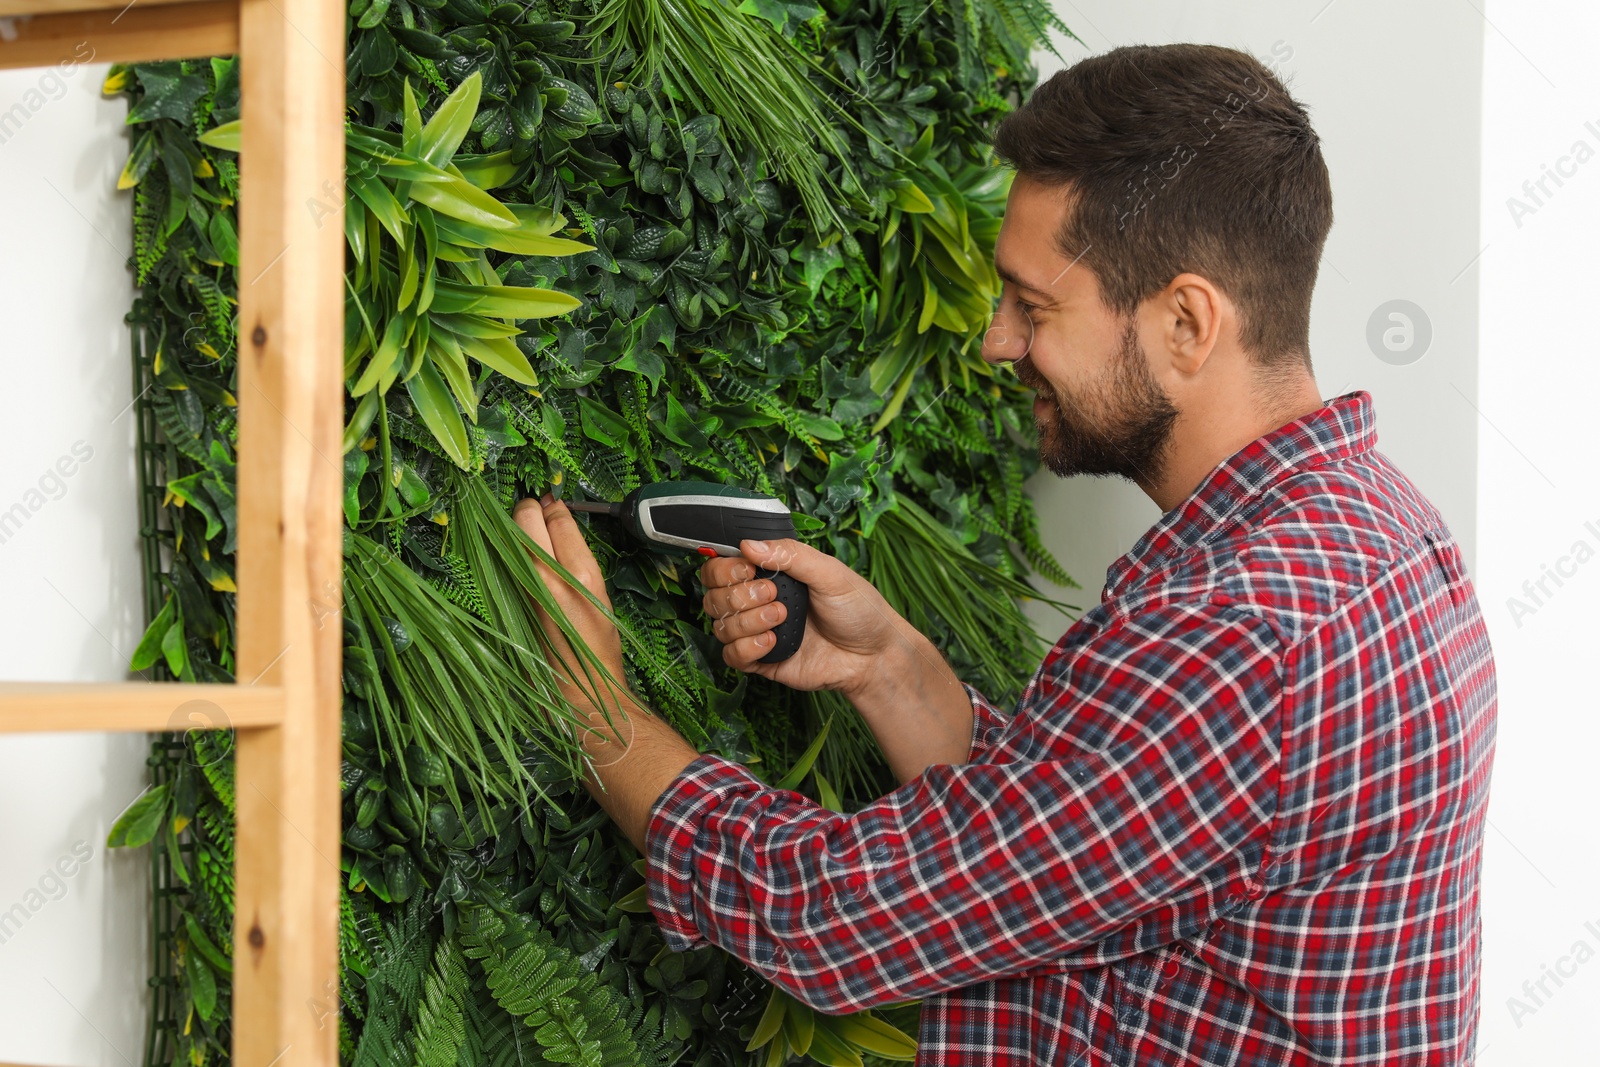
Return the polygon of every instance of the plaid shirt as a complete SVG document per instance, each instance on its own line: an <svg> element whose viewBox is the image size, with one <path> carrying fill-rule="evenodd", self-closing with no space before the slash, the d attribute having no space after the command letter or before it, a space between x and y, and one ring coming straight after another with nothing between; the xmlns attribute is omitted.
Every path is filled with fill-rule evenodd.
<svg viewBox="0 0 1600 1067"><path fill-rule="evenodd" d="M717 943L817 1010L834 1013L925 997L919 1063L934 1065L1458 1065L1472 1062L1480 1002L1479 872L1496 714L1496 680L1489 641L1462 557L1440 514L1376 447L1370 395L1357 390L1254 441L1218 466L1109 570L1101 600L1055 644L1008 718L971 688L975 738L966 764L936 766L853 815L833 813L713 755L697 758L656 802L648 830L650 903L672 947Z"/></svg>

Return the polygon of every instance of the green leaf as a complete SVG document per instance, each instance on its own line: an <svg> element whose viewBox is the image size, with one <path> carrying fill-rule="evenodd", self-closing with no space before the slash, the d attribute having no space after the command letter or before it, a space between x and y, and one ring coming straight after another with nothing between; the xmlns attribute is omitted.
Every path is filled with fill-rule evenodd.
<svg viewBox="0 0 1600 1067"><path fill-rule="evenodd" d="M770 991L768 1002L746 1047L746 1051L753 1051L769 1043L782 1029L787 1006L792 1000L774 986Z"/></svg>
<svg viewBox="0 0 1600 1067"><path fill-rule="evenodd" d="M516 226L517 218L511 211L498 201L463 178L452 176L448 182L417 182L410 187L410 195L413 200L426 205L443 215L488 228L509 229Z"/></svg>
<svg viewBox="0 0 1600 1067"><path fill-rule="evenodd" d="M210 147L223 151L238 153L241 147L242 127L240 120L234 120L214 127L199 136L199 142Z"/></svg>
<svg viewBox="0 0 1600 1067"><path fill-rule="evenodd" d="M515 319L541 318L567 313L582 305L579 299L566 293L547 289L490 285L474 286L441 280L436 285L432 311L440 313L468 313L496 318Z"/></svg>
<svg viewBox="0 0 1600 1067"><path fill-rule="evenodd" d="M492 154L455 157L453 163L463 177L477 188L486 191L500 187L511 180L520 168L513 160L511 151L504 151Z"/></svg>
<svg viewBox="0 0 1600 1067"><path fill-rule="evenodd" d="M527 358L513 342L503 337L477 337L463 336L459 338L460 351L520 384L531 386L538 384L538 378Z"/></svg>
<svg viewBox="0 0 1600 1067"><path fill-rule="evenodd" d="M163 655L170 670L175 677L183 677L188 669L187 650L183 620L180 616L167 630L163 637L161 646Z"/></svg>
<svg viewBox="0 0 1600 1067"><path fill-rule="evenodd" d="M775 786L780 789L795 790L810 771L822 749L833 721L831 714L817 735L793 766Z"/></svg>
<svg viewBox="0 0 1600 1067"><path fill-rule="evenodd" d="M185 929L190 945L200 953L218 971L227 974L232 974L232 963L206 934L192 914L185 914Z"/></svg>
<svg viewBox="0 0 1600 1067"><path fill-rule="evenodd" d="M770 22L779 32L784 32L790 22L799 25L821 14L821 9L810 3L791 0L744 0L736 10L741 13L760 17Z"/></svg>
<svg viewBox="0 0 1600 1067"><path fill-rule="evenodd" d="M407 380L406 385L410 396L424 422L451 459L462 469L468 469L470 462L469 447L464 423L447 386L431 362L424 360L417 373Z"/></svg>
<svg viewBox="0 0 1600 1067"><path fill-rule="evenodd" d="M468 133L473 119L477 113L482 85L481 71L474 70L446 99L422 128L419 141L420 156L429 162L441 167L448 163Z"/></svg>
<svg viewBox="0 0 1600 1067"><path fill-rule="evenodd" d="M421 135L422 123L419 106L410 81L406 79L403 89L402 150L408 155L415 157L421 154Z"/></svg>
<svg viewBox="0 0 1600 1067"><path fill-rule="evenodd" d="M218 993L215 975L199 955L191 954L185 958L184 968L196 1012L204 1019L209 1021L215 1014L218 1001Z"/></svg>
<svg viewBox="0 0 1600 1067"><path fill-rule="evenodd" d="M107 847L139 847L152 841L160 830L163 820L167 813L170 797L169 785L163 784L150 788L129 805L113 824L107 839Z"/></svg>
<svg viewBox="0 0 1600 1067"><path fill-rule="evenodd" d="M136 671L143 671L153 665L161 654L162 642L168 629L174 621L176 609L176 598L169 594L161 610L151 622L144 633L130 660L130 668Z"/></svg>
<svg viewBox="0 0 1600 1067"><path fill-rule="evenodd" d="M213 246L224 263L234 267L238 267L238 237L233 221L226 212L218 211L212 215L208 230L208 236Z"/></svg>
<svg viewBox="0 0 1600 1067"><path fill-rule="evenodd" d="M347 176L347 184L380 222L397 244L404 244L409 224L403 208L387 185L377 178L359 175ZM413 187L413 199L416 189L429 186L419 185Z"/></svg>
<svg viewBox="0 0 1600 1067"><path fill-rule="evenodd" d="M157 136L153 130L147 130L138 136L118 180L116 187L120 190L132 188L142 179L159 156Z"/></svg>

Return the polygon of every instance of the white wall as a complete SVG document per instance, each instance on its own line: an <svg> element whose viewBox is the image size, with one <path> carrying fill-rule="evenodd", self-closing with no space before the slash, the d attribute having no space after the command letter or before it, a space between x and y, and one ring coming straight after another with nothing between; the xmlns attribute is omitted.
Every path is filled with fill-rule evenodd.
<svg viewBox="0 0 1600 1067"><path fill-rule="evenodd" d="M130 200L113 188L127 151L124 103L99 97L105 65L68 65L67 69L0 72L0 309L0 351L6 355L0 396L0 514L22 505L12 526L0 526L0 581L8 606L0 616L0 680L121 680L143 623L129 341L123 318L130 305ZM0 1061L46 1065L126 1067L142 1062L149 965L146 929L148 850L108 853L103 844L112 819L145 787L145 735L36 735L0 737L0 1016Z"/></svg>
<svg viewBox="0 0 1600 1067"><path fill-rule="evenodd" d="M1600 379L1593 323L1600 277L1594 238L1600 234L1600 74L1593 61L1593 42L1600 37L1600 11L1591 3L1492 2L1485 9L1493 25L1486 35L1482 216L1481 403L1478 585L1499 667L1501 706L1486 862L1483 1067L1595 1063L1600 1042L1600 864L1594 760L1600 744L1593 666L1600 630L1600 488L1594 400ZM1533 200L1522 187L1545 176L1547 168L1567 171L1559 186L1549 178ZM1514 196L1533 213L1507 205Z"/></svg>

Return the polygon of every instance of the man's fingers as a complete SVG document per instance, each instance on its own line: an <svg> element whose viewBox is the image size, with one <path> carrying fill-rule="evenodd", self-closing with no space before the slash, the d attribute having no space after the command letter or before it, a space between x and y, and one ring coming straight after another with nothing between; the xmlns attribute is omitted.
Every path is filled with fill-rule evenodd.
<svg viewBox="0 0 1600 1067"><path fill-rule="evenodd" d="M716 618L712 628L715 636L726 645L742 638L755 636L771 630L784 620L787 614L787 607L780 603L771 603L759 607Z"/></svg>
<svg viewBox="0 0 1600 1067"><path fill-rule="evenodd" d="M544 516L543 507L536 498L528 497L517 502L512 516L519 526L533 540L548 552L554 555L552 540Z"/></svg>
<svg viewBox="0 0 1600 1067"><path fill-rule="evenodd" d="M707 561L700 569L700 580L707 589L749 580L755 576L755 567L741 557L728 557L718 556Z"/></svg>
<svg viewBox="0 0 1600 1067"><path fill-rule="evenodd" d="M703 608L706 614L715 620L772 600L776 597L776 587L770 580L762 579L709 589L703 598Z"/></svg>
<svg viewBox="0 0 1600 1067"><path fill-rule="evenodd" d="M747 637L742 637L732 643L724 645L723 656L725 663L729 666L742 671L759 670L758 660L772 650L776 636L769 631Z"/></svg>

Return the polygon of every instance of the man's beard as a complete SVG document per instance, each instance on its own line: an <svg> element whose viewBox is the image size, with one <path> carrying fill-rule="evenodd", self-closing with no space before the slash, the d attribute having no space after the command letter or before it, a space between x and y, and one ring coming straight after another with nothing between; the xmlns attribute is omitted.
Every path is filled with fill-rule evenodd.
<svg viewBox="0 0 1600 1067"><path fill-rule="evenodd" d="M1037 417L1041 461L1057 475L1121 476L1147 487L1159 480L1178 411L1149 370L1131 316L1120 339L1120 348L1105 380L1098 384L1089 404L1044 379L1026 356L1013 365L1019 379L1050 404L1050 410Z"/></svg>

